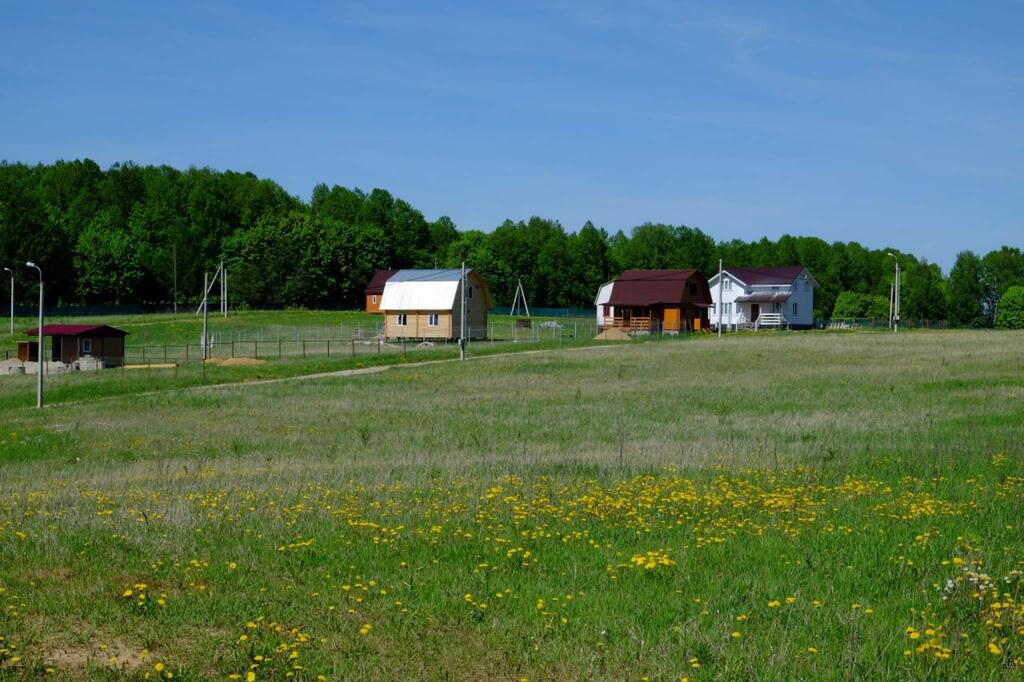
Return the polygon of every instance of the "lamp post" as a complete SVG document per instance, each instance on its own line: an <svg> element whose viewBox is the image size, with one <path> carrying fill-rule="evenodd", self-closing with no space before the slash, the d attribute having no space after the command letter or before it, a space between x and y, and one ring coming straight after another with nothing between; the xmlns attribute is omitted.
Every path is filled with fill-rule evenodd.
<svg viewBox="0 0 1024 682"><path fill-rule="evenodd" d="M893 300L892 309L893 327L894 333L898 333L900 317L900 307L901 279L900 268L898 258L894 253L890 252L886 254L895 259L895 271L893 287Z"/></svg>
<svg viewBox="0 0 1024 682"><path fill-rule="evenodd" d="M27 261L25 267L34 268L39 272L39 299L38 322L38 341L37 358L38 362L37 383L37 408L43 408L44 374L44 302L44 287L42 269L32 261Z"/></svg>
<svg viewBox="0 0 1024 682"><path fill-rule="evenodd" d="M9 332L13 337L14 331L14 273L12 269L5 267L4 271L10 274L10 330Z"/></svg>

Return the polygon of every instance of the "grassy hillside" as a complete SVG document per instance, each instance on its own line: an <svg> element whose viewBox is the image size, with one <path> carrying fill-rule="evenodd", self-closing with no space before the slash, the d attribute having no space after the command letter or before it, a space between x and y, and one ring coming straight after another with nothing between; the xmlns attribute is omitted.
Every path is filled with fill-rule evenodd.
<svg viewBox="0 0 1024 682"><path fill-rule="evenodd" d="M18 679L54 671L98 677L208 679L433 678L868 679L1019 678L1024 660L1023 552L1024 456L1024 336L1016 333L937 332L904 334L771 334L564 350L445 364L407 366L371 375L215 389L155 391L44 410L7 407L0 444L0 674Z"/></svg>

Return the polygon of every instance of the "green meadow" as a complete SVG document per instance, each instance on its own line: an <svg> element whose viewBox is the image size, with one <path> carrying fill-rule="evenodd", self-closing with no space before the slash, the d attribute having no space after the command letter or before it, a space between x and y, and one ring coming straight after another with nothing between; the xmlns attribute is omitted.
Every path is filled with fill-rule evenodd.
<svg viewBox="0 0 1024 682"><path fill-rule="evenodd" d="M537 344L481 344L465 363L441 347L370 373L301 378L311 373L373 368L369 358L274 359L257 367L207 367L207 376L113 371L52 377L52 407L34 410L32 377L0 377L0 678L320 680L373 679L708 679L1020 679L1024 675L1024 335L1018 332L945 331L902 333L773 333L706 336L606 345L550 339Z"/></svg>

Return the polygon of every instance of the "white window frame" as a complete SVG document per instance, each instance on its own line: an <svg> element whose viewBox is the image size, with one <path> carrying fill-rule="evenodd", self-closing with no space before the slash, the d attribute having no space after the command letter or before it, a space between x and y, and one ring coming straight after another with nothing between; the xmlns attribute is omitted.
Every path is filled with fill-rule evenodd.
<svg viewBox="0 0 1024 682"><path fill-rule="evenodd" d="M437 312L428 313L428 319L427 324L431 327L437 327L439 324L439 315Z"/></svg>
<svg viewBox="0 0 1024 682"><path fill-rule="evenodd" d="M377 304L378 302L378 295L374 294L373 296L372 294L372 302L373 304Z"/></svg>
<svg viewBox="0 0 1024 682"><path fill-rule="evenodd" d="M402 327L407 326L408 320L406 313L398 313L397 316L397 326Z"/></svg>
<svg viewBox="0 0 1024 682"><path fill-rule="evenodd" d="M792 315L797 317L798 313L798 302L794 301L793 303L792 301Z"/></svg>
<svg viewBox="0 0 1024 682"><path fill-rule="evenodd" d="M732 289L732 283L731 279L727 278L723 278L723 290L727 291L731 291Z"/></svg>
<svg viewBox="0 0 1024 682"><path fill-rule="evenodd" d="M92 354L93 350L91 338L81 338L81 354Z"/></svg>

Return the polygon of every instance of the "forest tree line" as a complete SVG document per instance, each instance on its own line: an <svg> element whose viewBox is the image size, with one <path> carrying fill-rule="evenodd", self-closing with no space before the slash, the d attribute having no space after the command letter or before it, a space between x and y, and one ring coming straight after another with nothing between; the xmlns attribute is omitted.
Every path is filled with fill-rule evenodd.
<svg viewBox="0 0 1024 682"><path fill-rule="evenodd" d="M589 307L599 286L627 268L698 268L711 275L722 258L726 265L755 266L798 264L808 266L821 286L815 297L815 317L886 317L894 252L903 267L903 318L946 321L959 326L992 326L998 301L1011 286L1024 284L1024 253L1009 246L981 256L964 250L947 277L936 264L893 249L871 249L854 242L829 242L813 237L718 241L694 226L644 223L626 232L609 232L588 222L573 233L551 219L507 220L490 231L461 230L446 216L430 222L414 206L380 188L370 192L317 184L308 203L290 195L277 184L249 173L118 164L104 170L89 159L36 165L0 162L0 267L11 267L17 275L16 298L25 305L34 301L34 273L21 266L27 259L40 263L46 275L48 306L83 304L170 303L176 288L179 302L196 302L201 296L203 274L223 259L229 269L232 305L259 307L360 307L364 285L377 268L455 267L464 261L485 276L497 305L510 305L519 276L532 306Z"/></svg>

